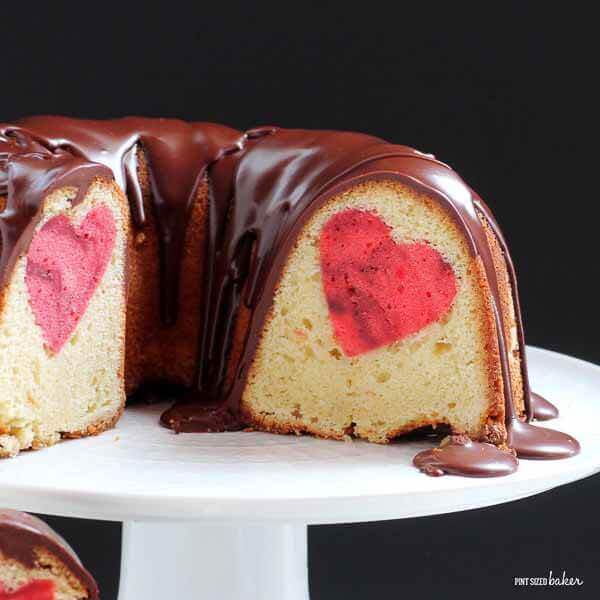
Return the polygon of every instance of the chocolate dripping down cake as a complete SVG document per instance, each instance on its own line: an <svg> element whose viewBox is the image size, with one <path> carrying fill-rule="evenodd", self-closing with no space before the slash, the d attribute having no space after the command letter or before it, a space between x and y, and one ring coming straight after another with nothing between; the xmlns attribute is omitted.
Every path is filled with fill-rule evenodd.
<svg viewBox="0 0 600 600"><path fill-rule="evenodd" d="M418 456L414 463L428 474L502 475L516 470L516 455L523 458L563 458L578 453L578 443L568 435L532 425L530 420L555 416L551 405L530 391L515 272L504 238L488 207L451 168L429 155L364 134L260 127L243 133L222 125L132 117L104 122L58 117L33 117L0 126L0 232L2 238L0 312L0 455L15 456L20 450L50 445L59 439L97 433L113 425L123 410L125 395L144 393L178 399L160 421L176 432L212 432L251 429L281 433L308 433L332 439L361 438L382 444L424 426L445 426L451 433L442 446Z"/></svg>
<svg viewBox="0 0 600 600"><path fill-rule="evenodd" d="M91 575L82 565L79 559L70 546L42 520L26 513L0 508L0 600L98 600L99 594L96 583Z"/></svg>

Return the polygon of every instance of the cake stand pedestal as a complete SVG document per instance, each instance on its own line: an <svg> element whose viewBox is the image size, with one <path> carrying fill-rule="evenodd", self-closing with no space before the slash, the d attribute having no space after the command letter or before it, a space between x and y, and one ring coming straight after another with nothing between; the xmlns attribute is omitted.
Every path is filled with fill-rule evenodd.
<svg viewBox="0 0 600 600"><path fill-rule="evenodd" d="M576 436L583 447L580 455L563 461L521 461L519 471L505 478L475 479L456 477L429 478L411 466L413 454L431 445L428 441L404 441L384 447L360 442L342 443L311 438L251 433L205 434L174 434L156 425L162 406L129 408L116 429L96 437L66 442L41 452L25 453L14 460L0 461L0 506L55 515L124 521L122 568L119 600L207 599L212 600L306 600L308 596L306 528L308 524L330 524L416 517L484 507L534 495L600 471L600 367L545 350L529 348L530 368L534 389L558 404L562 417L549 425Z"/></svg>
<svg viewBox="0 0 600 600"><path fill-rule="evenodd" d="M193 522L129 522L124 524L122 569L119 600L174 598L197 599L304 600L308 599L307 546L307 525L293 524L208 524Z"/></svg>

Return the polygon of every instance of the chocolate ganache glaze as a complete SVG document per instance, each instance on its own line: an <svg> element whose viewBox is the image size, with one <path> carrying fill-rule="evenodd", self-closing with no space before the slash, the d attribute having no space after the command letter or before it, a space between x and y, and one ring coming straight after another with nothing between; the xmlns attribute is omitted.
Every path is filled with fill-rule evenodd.
<svg viewBox="0 0 600 600"><path fill-rule="evenodd" d="M483 442L474 442L466 435L453 435L445 438L439 448L429 449L418 454L414 459L414 464L422 471L431 476L440 476L448 473L476 477L504 476L515 472L518 466L518 459L509 452L499 451L497 447L491 444Z"/></svg>
<svg viewBox="0 0 600 600"><path fill-rule="evenodd" d="M489 209L451 168L427 154L364 134L328 131L291 130L263 127L242 133L220 125L132 117L110 121L89 121L55 117L33 117L12 125L0 125L0 161L4 139L8 204L24 223L33 218L18 207L29 205L33 213L42 196L23 197L44 168L19 171L23 183L16 187L10 183L15 175L9 164L20 161L18 148L35 146L56 160L73 155L73 165L62 165L48 181L64 179L83 160L90 161L88 175L101 165L110 168L130 200L134 227L146 225L136 163L138 147L144 152L148 166L160 245L162 317L166 325L177 321L177 296L183 239L189 213L200 182L208 178L209 190L205 284L195 385L181 394L181 399L162 416L161 422L176 431L226 431L245 427L240 402L247 376L285 259L304 222L332 196L359 182L381 178L395 179L424 193L438 202L463 230L472 255L481 258L489 284L498 339L509 443L522 458L562 458L578 453L578 443L566 434L532 426L530 419L552 414L551 405L544 405L530 392L515 272L504 238ZM527 421L523 422L516 408L511 387L508 352L497 277L482 221L487 222L497 237L506 260L515 308ZM496 475L507 468L489 467L491 454L495 452L499 463L506 466L506 453L487 444L483 452L468 451L463 474ZM248 319L241 353L232 366L228 366L234 330L242 311ZM14 254L14 240L7 236L3 254ZM440 470L445 456L447 445L435 455ZM80 180L80 195L90 179ZM459 472L455 459L453 468L445 471Z"/></svg>
<svg viewBox="0 0 600 600"><path fill-rule="evenodd" d="M559 412L556 406L555 406L539 394L532 391L530 391L529 399L531 420L536 420L541 421L550 420L559 417Z"/></svg>
<svg viewBox="0 0 600 600"><path fill-rule="evenodd" d="M64 539L55 532L44 522L30 514L7 509L0 509L0 553L6 558L12 558L29 568L34 568L36 564L36 548L44 549L59 559L78 579L87 590L91 600L98 600L99 592L96 582L89 572L84 568L76 554Z"/></svg>
<svg viewBox="0 0 600 600"><path fill-rule="evenodd" d="M103 165L92 163L85 159L74 157L69 153L60 151L53 153L36 143L30 138L18 135L11 139L4 137L0 129L0 197L7 197L6 205L0 216L1 253L0 258L0 283L4 282L4 277L10 272L17 257L28 245L38 220L40 204L45 197L54 190L65 187L71 187L77 190L77 195L72 201L74 206L84 199L85 193L93 179L97 177L111 178L112 172Z"/></svg>
<svg viewBox="0 0 600 600"><path fill-rule="evenodd" d="M164 324L173 324L177 318L180 266L189 209L196 198L198 187L204 176L207 166L227 153L237 149L243 138L241 133L221 125L206 123L187 123L179 120L130 117L108 121L86 120L41 116L24 119L16 126L0 126L0 135L28 140L60 155L68 153L76 157L108 167L129 199L134 226L142 229L146 224L142 191L138 175L138 148L143 152L147 162L150 179L152 206L156 220L160 251L159 259L161 278L161 317Z"/></svg>

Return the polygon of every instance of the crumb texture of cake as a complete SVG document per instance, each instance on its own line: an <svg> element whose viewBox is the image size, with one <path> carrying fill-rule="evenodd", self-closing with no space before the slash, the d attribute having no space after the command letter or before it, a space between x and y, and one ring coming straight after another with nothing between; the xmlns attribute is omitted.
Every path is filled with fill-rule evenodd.
<svg viewBox="0 0 600 600"><path fill-rule="evenodd" d="M76 190L65 188L53 191L44 200L30 243L16 259L3 289L0 303L0 455L13 456L21 450L52 445L62 437L75 437L104 430L117 420L124 405L124 351L126 292L126 252L128 241L128 211L124 198L113 183L97 181L88 189L83 202L72 205Z"/></svg>
<svg viewBox="0 0 600 600"><path fill-rule="evenodd" d="M45 523L32 515L12 510L0 509L0 600L98 600L99 594L97 585L90 573L85 569L71 547Z"/></svg>
<svg viewBox="0 0 600 600"><path fill-rule="evenodd" d="M243 408L263 427L277 431L308 432L341 439L350 434L376 442L385 442L397 435L427 425L446 424L479 440L486 437L485 425L493 418L498 399L493 392L497 387L496 370L490 370L487 348L490 335L481 270L454 221L430 199L393 180L363 183L330 199L305 226L287 260L243 399ZM357 264L349 257L362 229L366 228L364 262ZM342 288L334 288L329 299L323 291L325 276L345 281ZM336 235L342 236L337 248L338 259L330 248L323 253L323 236L330 242ZM341 230L345 214L355 222L348 232ZM344 319L336 336L334 318L340 311ZM325 261L340 262L327 274ZM389 229L389 236L373 232L374 227ZM344 306L341 296L345 295L350 306ZM392 259L389 246L397 247ZM435 275L424 272L429 267Z"/></svg>

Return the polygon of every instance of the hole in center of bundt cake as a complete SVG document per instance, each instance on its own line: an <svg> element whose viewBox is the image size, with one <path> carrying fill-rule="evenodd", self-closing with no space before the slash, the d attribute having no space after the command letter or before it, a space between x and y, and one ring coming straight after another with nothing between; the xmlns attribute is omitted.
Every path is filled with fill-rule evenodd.
<svg viewBox="0 0 600 600"><path fill-rule="evenodd" d="M103 276L113 251L116 237L115 219L107 206L100 206L90 210L80 224L74 225L64 214L48 220L34 236L27 255L26 281L30 304L37 324L41 329L45 343L52 352L59 352L71 335L86 310L90 300Z"/></svg>
<svg viewBox="0 0 600 600"><path fill-rule="evenodd" d="M398 243L391 237L392 229L376 213L355 209L335 213L326 223L320 236L320 257L323 285L335 336L347 356L355 356L391 343L419 331L429 324L439 320L449 311L457 292L456 278L453 269L440 253L425 241Z"/></svg>

